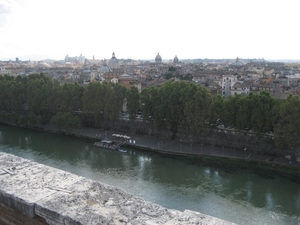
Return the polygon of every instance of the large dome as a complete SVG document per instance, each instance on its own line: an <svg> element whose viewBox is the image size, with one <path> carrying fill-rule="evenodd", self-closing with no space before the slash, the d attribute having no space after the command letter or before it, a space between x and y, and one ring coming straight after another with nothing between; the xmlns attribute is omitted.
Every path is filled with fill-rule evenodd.
<svg viewBox="0 0 300 225"><path fill-rule="evenodd" d="M162 58L159 54L159 52L155 58L155 62L157 63L161 63L162 62Z"/></svg>
<svg viewBox="0 0 300 225"><path fill-rule="evenodd" d="M243 66L243 64L244 63L240 62L240 60L237 56L236 61L231 65L239 67Z"/></svg>
<svg viewBox="0 0 300 225"><path fill-rule="evenodd" d="M112 57L109 61L109 65L111 69L118 69L119 67L118 59L115 57L115 53L113 51L112 56Z"/></svg>
<svg viewBox="0 0 300 225"><path fill-rule="evenodd" d="M106 73L111 72L111 68L106 64L106 60L104 60L104 62L102 66L101 66L99 70L100 74L102 74Z"/></svg>

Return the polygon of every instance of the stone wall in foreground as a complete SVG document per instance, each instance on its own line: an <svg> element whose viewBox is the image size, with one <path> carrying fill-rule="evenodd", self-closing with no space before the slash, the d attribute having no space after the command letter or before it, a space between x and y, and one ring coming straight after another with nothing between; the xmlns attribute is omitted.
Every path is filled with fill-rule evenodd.
<svg viewBox="0 0 300 225"><path fill-rule="evenodd" d="M176 210L164 208L162 206L149 202L125 192L117 188L63 171L12 155L0 152L0 224L7 225L41 225L45 224L56 225L86 225L107 224L150 225L161 224L165 225L206 224L215 224L228 225L232 223L197 212L186 210L183 212Z"/></svg>
<svg viewBox="0 0 300 225"><path fill-rule="evenodd" d="M31 217L28 216L19 211L12 208L2 203L0 203L0 224L3 225L21 224L24 225L24 224L29 225L45 225L47 224L45 219L37 216Z"/></svg>

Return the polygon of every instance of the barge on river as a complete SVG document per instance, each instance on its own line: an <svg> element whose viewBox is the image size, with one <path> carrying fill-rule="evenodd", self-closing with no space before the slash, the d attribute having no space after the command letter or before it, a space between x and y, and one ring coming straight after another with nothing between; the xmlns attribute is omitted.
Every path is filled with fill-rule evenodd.
<svg viewBox="0 0 300 225"><path fill-rule="evenodd" d="M122 144L123 144L122 142L118 142L109 140L103 140L100 142L96 142L95 141L94 146L106 149L113 150L119 150Z"/></svg>

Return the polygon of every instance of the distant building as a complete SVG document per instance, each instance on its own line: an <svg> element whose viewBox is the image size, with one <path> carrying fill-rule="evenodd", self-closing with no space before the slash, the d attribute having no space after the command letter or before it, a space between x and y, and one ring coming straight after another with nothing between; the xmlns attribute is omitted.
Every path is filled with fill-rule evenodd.
<svg viewBox="0 0 300 225"><path fill-rule="evenodd" d="M159 54L159 52L155 58L155 63L159 63L157 64L162 63L162 58Z"/></svg>
<svg viewBox="0 0 300 225"><path fill-rule="evenodd" d="M249 85L244 83L245 82L238 81L237 76L235 75L223 75L222 78L221 87L222 85L222 96L225 98L232 95L242 95L240 94L248 95L250 92L250 87Z"/></svg>
<svg viewBox="0 0 300 225"><path fill-rule="evenodd" d="M88 59L85 59L83 67L82 78L84 81L87 81L91 79L91 75L90 64Z"/></svg>
<svg viewBox="0 0 300 225"><path fill-rule="evenodd" d="M237 81L237 76L235 75L223 75L222 78L222 85L221 83L222 89L222 96L225 98L231 95L231 90L233 86Z"/></svg>
<svg viewBox="0 0 300 225"><path fill-rule="evenodd" d="M244 83L237 82L232 86L231 91L231 95L239 95L243 94L248 95L250 92L250 86L244 84Z"/></svg>
<svg viewBox="0 0 300 225"><path fill-rule="evenodd" d="M111 79L111 83L115 83L115 84L119 82L118 78L115 77Z"/></svg>
<svg viewBox="0 0 300 225"><path fill-rule="evenodd" d="M141 85L140 81L139 81L135 78L127 74L124 74L120 75L118 80L119 82L120 83L124 85L128 90L133 86L137 87L139 92L141 92Z"/></svg>
<svg viewBox="0 0 300 225"><path fill-rule="evenodd" d="M236 60L232 65L236 67L240 67L244 65L241 61L240 63L240 60L237 56Z"/></svg>
<svg viewBox="0 0 300 225"><path fill-rule="evenodd" d="M100 75L102 75L106 73L112 72L111 68L107 65L106 60L107 59L104 59L103 64L100 68L99 71Z"/></svg>
<svg viewBox="0 0 300 225"><path fill-rule="evenodd" d="M83 67L84 71L82 72L86 73L90 73L90 64L88 59L85 59Z"/></svg>
<svg viewBox="0 0 300 225"><path fill-rule="evenodd" d="M110 59L108 64L110 68L114 70L115 69L119 69L120 68L118 60L115 56L115 55L114 51L112 54L112 58Z"/></svg>
<svg viewBox="0 0 300 225"><path fill-rule="evenodd" d="M85 57L80 54L79 58L78 56L72 57L71 57L68 55L66 55L65 60L66 64L68 62L72 62L76 63L81 62L79 63L84 63Z"/></svg>
<svg viewBox="0 0 300 225"><path fill-rule="evenodd" d="M179 64L179 60L177 56L178 55L176 55L173 60L173 63L174 65Z"/></svg>
<svg viewBox="0 0 300 225"><path fill-rule="evenodd" d="M11 71L6 69L5 67L0 67L0 75L3 75L8 74L6 75L11 74Z"/></svg>
<svg viewBox="0 0 300 225"><path fill-rule="evenodd" d="M52 66L47 63L40 61L42 62L39 62L36 66L36 68L44 69L51 68L51 67Z"/></svg>

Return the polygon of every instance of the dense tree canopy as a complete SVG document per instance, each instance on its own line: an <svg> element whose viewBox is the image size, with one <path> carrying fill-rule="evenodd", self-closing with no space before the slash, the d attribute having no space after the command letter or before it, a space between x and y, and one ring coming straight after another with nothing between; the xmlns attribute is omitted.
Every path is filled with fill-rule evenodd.
<svg viewBox="0 0 300 225"><path fill-rule="evenodd" d="M192 83L181 81L177 82L168 82L159 88L154 87L142 90L142 97L143 113L146 120L155 122L156 126L160 129L171 129L174 138L180 129L190 132L195 132L199 133L203 128L205 123L205 119L208 114L208 110L211 98L207 90Z"/></svg>
<svg viewBox="0 0 300 225"><path fill-rule="evenodd" d="M192 135L200 135L203 130L215 128L218 123L223 123L225 128L230 127L240 130L251 130L257 135L263 135L267 132L274 132L274 138L277 146L287 146L295 148L299 146L300 124L300 118L298 114L300 110L300 97L290 95L287 100L276 100L266 90L257 94L251 93L247 96L241 95L231 96L225 99L218 95L213 99L206 89L191 82L181 81L167 82L160 87L144 88L140 94L137 88L133 86L129 91L121 84L92 82L84 87L77 83L60 85L58 81L49 78L42 74L35 74L27 76L20 76L14 77L5 75L0 77L0 118L22 126L33 126L37 124L45 124L51 122L57 126L69 129L74 129L81 126L81 122L85 125L100 126L101 122L107 120L114 122L119 119L119 115L125 102L131 119L135 119L136 112L141 108L143 115L143 120L161 130L171 130L175 139L178 132L185 132ZM81 120L75 115L80 115ZM87 117L90 122L86 123Z"/></svg>
<svg viewBox="0 0 300 225"><path fill-rule="evenodd" d="M300 119L299 115L300 109L300 99L298 96L294 96L290 95L287 99L286 101L279 105L279 107L277 113L277 122L274 127L275 135L275 140L277 144L277 145L281 146L282 145L287 145L290 147L298 147L300 143L299 144L300 130Z"/></svg>
<svg viewBox="0 0 300 225"><path fill-rule="evenodd" d="M55 125L59 128L63 128L68 130L69 131L76 129L81 127L81 123L80 119L76 116L73 115L69 112L59 112L54 116L52 117L51 122L51 123Z"/></svg>
<svg viewBox="0 0 300 225"><path fill-rule="evenodd" d="M137 111L140 109L140 96L137 87L134 86L130 88L130 89L127 93L127 98L126 96L127 104L127 110L129 114L129 118L132 120L135 119Z"/></svg>

